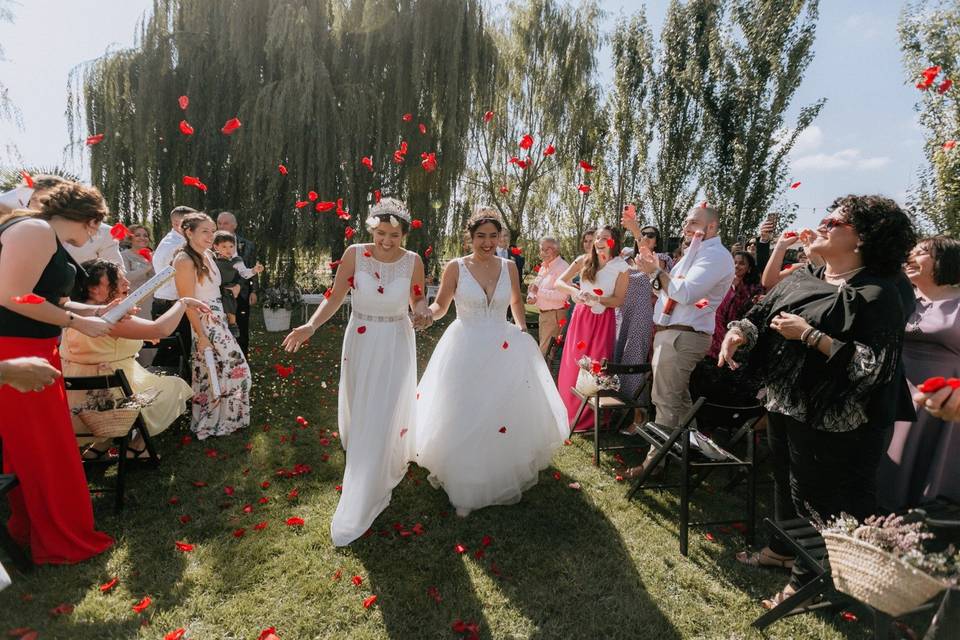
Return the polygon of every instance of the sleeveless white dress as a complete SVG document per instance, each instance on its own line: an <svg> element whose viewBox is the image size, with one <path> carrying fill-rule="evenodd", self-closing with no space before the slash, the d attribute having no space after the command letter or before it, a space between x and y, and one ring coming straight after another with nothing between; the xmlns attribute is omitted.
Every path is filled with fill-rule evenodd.
<svg viewBox="0 0 960 640"><path fill-rule="evenodd" d="M506 260L502 259L500 275L491 301L460 258L456 298L457 317L438 343L421 380L417 402L416 463L430 471L429 479L433 486L443 488L460 516L489 505L513 504L519 501L523 492L537 483L539 471L549 466L553 453L569 434L566 410L535 340L505 319L511 296L511 285Z"/></svg>
<svg viewBox="0 0 960 640"><path fill-rule="evenodd" d="M338 401L338 421L340 440L346 453L346 463L340 499L331 523L331 536L335 546L344 546L363 535L390 501L392 490L404 477L413 452L409 431L413 430L414 405L416 390L416 362L414 333L408 311L415 254L407 252L395 263L382 263L365 254L371 251L370 245L355 245L356 267L352 293L352 313L344 334Z"/></svg>

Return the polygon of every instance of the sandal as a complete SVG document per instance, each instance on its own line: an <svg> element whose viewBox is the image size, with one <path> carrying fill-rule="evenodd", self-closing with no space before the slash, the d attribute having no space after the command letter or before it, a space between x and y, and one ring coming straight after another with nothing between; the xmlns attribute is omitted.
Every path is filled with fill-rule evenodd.
<svg viewBox="0 0 960 640"><path fill-rule="evenodd" d="M761 606L765 609L770 610L778 606L787 599L795 594L797 590L789 584L771 598L761 600ZM819 603L823 600L823 596L815 596L797 604L793 610L802 610Z"/></svg>
<svg viewBox="0 0 960 640"><path fill-rule="evenodd" d="M129 446L128 445L126 452L126 458L129 460L148 460L152 459L150 453L146 447L139 449ZM156 459L160 459L158 455Z"/></svg>
<svg viewBox="0 0 960 640"><path fill-rule="evenodd" d="M791 570L794 564L795 559L791 557L775 554L769 547L765 547L759 551L754 552L744 551L738 552L735 557L737 561L743 564L754 567L767 567Z"/></svg>
<svg viewBox="0 0 960 640"><path fill-rule="evenodd" d="M90 444L81 454L82 461L89 462L103 462L105 458L111 458L115 456L111 452L110 448L104 449L99 449L94 445Z"/></svg>
<svg viewBox="0 0 960 640"><path fill-rule="evenodd" d="M635 422L628 426L620 430L619 429L619 434L626 436L635 436L640 435L641 431L640 432L641 426L639 423Z"/></svg>

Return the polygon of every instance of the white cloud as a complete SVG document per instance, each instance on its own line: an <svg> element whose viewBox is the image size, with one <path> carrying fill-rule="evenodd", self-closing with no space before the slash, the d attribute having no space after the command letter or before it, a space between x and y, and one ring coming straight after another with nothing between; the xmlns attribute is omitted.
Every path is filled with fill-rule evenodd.
<svg viewBox="0 0 960 640"><path fill-rule="evenodd" d="M871 39L880 35L886 26L883 22L875 16L870 14L852 14L846 18L843 24L842 32L856 34L865 39Z"/></svg>
<svg viewBox="0 0 960 640"><path fill-rule="evenodd" d="M852 169L864 170L875 169L885 166L891 162L891 158L884 156L864 157L860 149L848 148L831 153L819 153L806 155L796 158L792 164L794 170L819 170Z"/></svg>
<svg viewBox="0 0 960 640"><path fill-rule="evenodd" d="M790 153L798 156L812 153L821 147L823 139L823 131L816 125L812 125L801 131L798 136Z"/></svg>

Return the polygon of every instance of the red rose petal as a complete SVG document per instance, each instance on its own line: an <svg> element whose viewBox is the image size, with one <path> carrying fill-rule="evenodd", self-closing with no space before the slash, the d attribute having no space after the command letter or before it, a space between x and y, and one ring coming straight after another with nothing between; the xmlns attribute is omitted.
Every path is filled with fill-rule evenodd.
<svg viewBox="0 0 960 640"><path fill-rule="evenodd" d="M288 171L287 167L283 164L282 163L278 165L278 170L280 174L285 176L288 175Z"/></svg>
<svg viewBox="0 0 960 640"><path fill-rule="evenodd" d="M46 299L38 295L31 293L21 296L15 296L10 299L17 304L41 304L47 301Z"/></svg>
<svg viewBox="0 0 960 640"><path fill-rule="evenodd" d="M234 117L234 118L229 119L221 129L221 132L226 135L230 135L242 126L242 124L238 118Z"/></svg>
<svg viewBox="0 0 960 640"><path fill-rule="evenodd" d="M366 332L366 326L364 325L360 325L362 326L357 327L357 333L362 335L363 334Z"/></svg>
<svg viewBox="0 0 960 640"><path fill-rule="evenodd" d="M351 580L352 584L356 586L360 586L361 585L363 581L362 577L358 576L359 575L354 575Z"/></svg>
<svg viewBox="0 0 960 640"><path fill-rule="evenodd" d="M422 221L418 219L415 219L411 221L411 228L416 229L420 229L422 226Z"/></svg>
<svg viewBox="0 0 960 640"><path fill-rule="evenodd" d="M494 112L491 110L489 110L484 113L483 118L484 122L490 122L494 116Z"/></svg>
<svg viewBox="0 0 960 640"><path fill-rule="evenodd" d="M366 609L370 608L373 604L377 601L378 597L377 595L371 595L363 600L363 607Z"/></svg>
<svg viewBox="0 0 960 640"><path fill-rule="evenodd" d="M193 135L195 131L193 127L185 120L181 120L179 124L179 129L182 134L188 136Z"/></svg>
<svg viewBox="0 0 960 640"><path fill-rule="evenodd" d="M579 163L580 168L581 168L586 172L590 172L594 170L594 168L589 162L581 160Z"/></svg>
<svg viewBox="0 0 960 640"><path fill-rule="evenodd" d="M133 611L140 613L150 606L152 602L151 598L149 596L145 596L142 600L132 606Z"/></svg>
<svg viewBox="0 0 960 640"><path fill-rule="evenodd" d="M194 545L184 542L180 541L176 541L175 546L177 550L185 553L190 552L194 550Z"/></svg>
<svg viewBox="0 0 960 640"><path fill-rule="evenodd" d="M579 191L584 194L588 194L591 190L591 186L584 184L581 183L578 187L578 191Z"/></svg>
<svg viewBox="0 0 960 640"><path fill-rule="evenodd" d="M303 526L305 522L303 518L297 517L291 517L286 520L286 525L292 527L298 527Z"/></svg>
<svg viewBox="0 0 960 640"><path fill-rule="evenodd" d="M182 640L186 632L186 628L179 628L169 632L164 636L164 640Z"/></svg>
<svg viewBox="0 0 960 640"><path fill-rule="evenodd" d="M35 185L32 177L30 173L25 170L20 170L20 174L24 181L25 185L29 188L34 188Z"/></svg>
<svg viewBox="0 0 960 640"><path fill-rule="evenodd" d="M75 609L75 605L67 603L62 603L50 610L50 616L59 616L68 615L72 613Z"/></svg>
<svg viewBox="0 0 960 640"><path fill-rule="evenodd" d="M110 580L108 582L104 583L99 586L99 590L104 593L109 591L115 587L118 584L119 580L116 576Z"/></svg>
<svg viewBox="0 0 960 640"><path fill-rule="evenodd" d="M576 347L577 349L582 351L586 349L587 345L585 341L582 340L577 342Z"/></svg>
<svg viewBox="0 0 960 640"><path fill-rule="evenodd" d="M242 538L245 534L246 530L243 528L237 528L239 529L235 529L232 533L233 537L238 538Z"/></svg>
<svg viewBox="0 0 960 640"><path fill-rule="evenodd" d="M454 551L458 554L463 554L467 552L469 550L463 544L459 543L457 543L454 547Z"/></svg>
<svg viewBox="0 0 960 640"><path fill-rule="evenodd" d="M98 144L104 140L105 134L101 133L87 137L85 142L87 146L93 146Z"/></svg>
<svg viewBox="0 0 960 640"><path fill-rule="evenodd" d="M185 95L181 95L178 99L179 106L181 110L186 110L189 105L189 97Z"/></svg>
<svg viewBox="0 0 960 640"><path fill-rule="evenodd" d="M918 386L918 390L924 393L933 393L947 385L947 381L944 377L938 376L929 378Z"/></svg>
<svg viewBox="0 0 960 640"><path fill-rule="evenodd" d="M498 431L499 433L503 434L507 433L507 427L505 426L501 426Z"/></svg>

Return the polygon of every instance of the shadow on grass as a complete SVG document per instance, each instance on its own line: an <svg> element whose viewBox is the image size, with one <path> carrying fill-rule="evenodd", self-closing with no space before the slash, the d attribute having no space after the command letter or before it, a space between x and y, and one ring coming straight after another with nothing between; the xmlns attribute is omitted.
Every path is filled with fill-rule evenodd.
<svg viewBox="0 0 960 640"><path fill-rule="evenodd" d="M649 595L616 529L584 495L567 488L568 479L554 480L550 471L542 472L540 484L528 491L520 504L485 508L462 520L454 515L444 493L430 488L424 479L425 471L416 468L412 475L420 484L407 480L395 491L393 503L375 525L378 533L353 545L352 550L385 594L379 603L389 638L450 637L451 627L456 620L479 623L481 637L546 638L611 638L656 637L665 640L681 637ZM392 520L408 526L415 513L432 519L423 535L405 540L380 538L379 530L391 534ZM437 603L427 590L434 588L443 600ZM458 543L468 548L462 555L454 549ZM484 535L493 539L487 548L482 546Z"/></svg>

